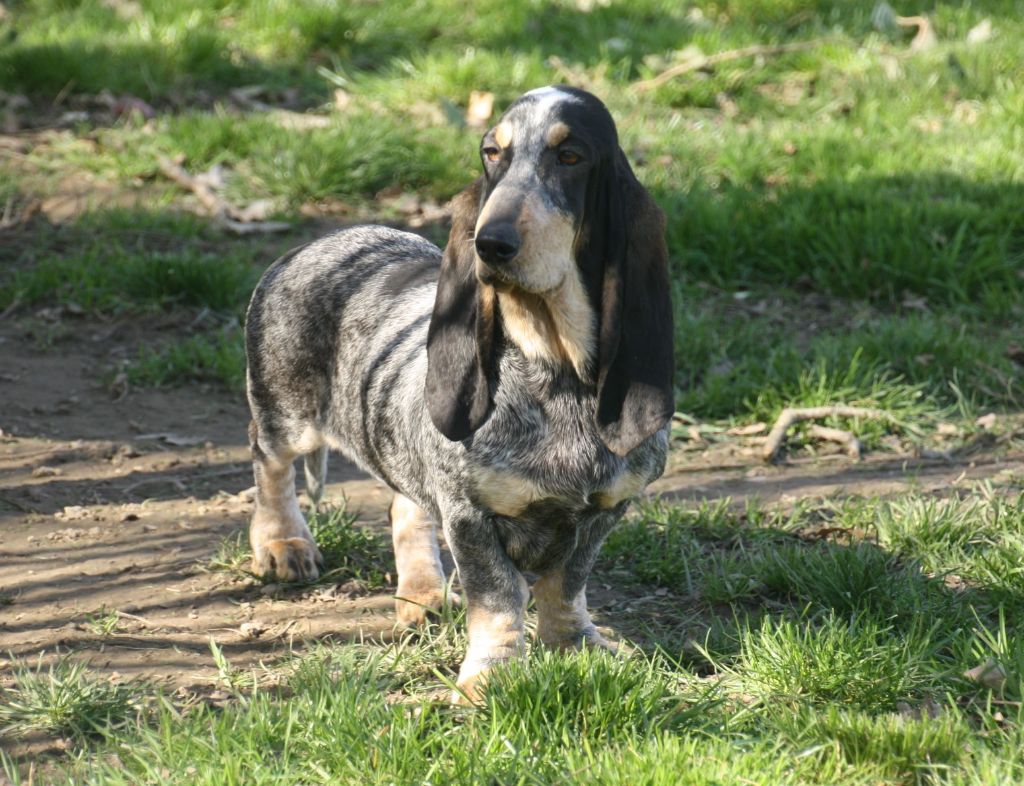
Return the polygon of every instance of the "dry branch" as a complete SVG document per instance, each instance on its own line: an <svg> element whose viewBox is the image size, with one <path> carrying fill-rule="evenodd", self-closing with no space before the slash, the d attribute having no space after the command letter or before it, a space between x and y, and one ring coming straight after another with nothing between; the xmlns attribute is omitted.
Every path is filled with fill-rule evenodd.
<svg viewBox="0 0 1024 786"><path fill-rule="evenodd" d="M161 155L158 159L158 165L161 173L166 177L194 194L208 211L216 217L228 217L230 206L223 200L205 183L189 174L182 166Z"/></svg>
<svg viewBox="0 0 1024 786"><path fill-rule="evenodd" d="M220 197L210 185L201 179L191 175L180 165L161 155L158 161L159 171L166 177L194 194L206 210L226 229L236 234L269 233L285 231L291 228L288 223L272 221L251 221L250 212L244 209L239 209Z"/></svg>
<svg viewBox="0 0 1024 786"><path fill-rule="evenodd" d="M861 445L858 439L850 432L840 429L822 426L815 424L810 427L809 431L810 435L821 440L835 442L844 446L849 457L855 460L861 459Z"/></svg>
<svg viewBox="0 0 1024 786"><path fill-rule="evenodd" d="M783 409L765 441L761 457L766 461L772 461L776 457L784 442L788 430L796 423L830 417L840 417L893 420L892 416L883 410L841 405L806 408L787 408Z"/></svg>
<svg viewBox="0 0 1024 786"><path fill-rule="evenodd" d="M697 57L675 65L651 78L633 84L632 90L636 92L644 92L658 87L676 77L695 71L713 67L722 63L749 57L766 57L815 48L834 39L827 38L776 45L756 45L720 52L713 55Z"/></svg>

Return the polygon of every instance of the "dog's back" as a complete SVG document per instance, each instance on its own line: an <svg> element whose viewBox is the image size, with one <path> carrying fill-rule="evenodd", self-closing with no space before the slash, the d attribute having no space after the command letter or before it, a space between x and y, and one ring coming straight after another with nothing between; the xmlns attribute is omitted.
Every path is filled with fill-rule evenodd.
<svg viewBox="0 0 1024 786"><path fill-rule="evenodd" d="M344 441L331 445L379 477L388 477L378 455L381 443L421 429L394 420L421 410L387 405L403 397L420 395L426 370L425 342L441 259L440 249L419 236L379 226L364 226L345 229L285 255L267 270L252 296L246 323L249 400L262 434L283 436L289 444L302 445L304 431L310 428Z"/></svg>

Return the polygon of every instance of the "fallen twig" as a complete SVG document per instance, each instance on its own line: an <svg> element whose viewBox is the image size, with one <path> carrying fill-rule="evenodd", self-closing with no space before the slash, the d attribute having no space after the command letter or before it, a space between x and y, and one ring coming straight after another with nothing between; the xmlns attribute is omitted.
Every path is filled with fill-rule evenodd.
<svg viewBox="0 0 1024 786"><path fill-rule="evenodd" d="M207 211L209 211L222 227L236 234L269 233L285 231L292 227L286 222L248 220L247 211L238 209L219 196L212 187L201 179L191 175L179 164L164 156L160 156L157 161L160 172L166 177L194 194Z"/></svg>
<svg viewBox="0 0 1024 786"><path fill-rule="evenodd" d="M850 432L840 429L822 426L815 424L810 427L809 432L812 436L819 439L838 443L844 446L849 457L855 460L861 459L861 445L858 439Z"/></svg>
<svg viewBox="0 0 1024 786"><path fill-rule="evenodd" d="M157 161L161 173L166 177L194 194L208 211L217 216L227 216L229 212L229 205L217 196L213 190L205 183L189 174L183 167L166 157L160 156Z"/></svg>
<svg viewBox="0 0 1024 786"><path fill-rule="evenodd" d="M673 66L651 78L633 84L631 89L636 92L644 92L658 87L676 77L695 71L712 67L721 63L751 57L761 56L765 57L812 49L834 40L829 38L775 45L756 45L720 52L713 55L696 57Z"/></svg>
<svg viewBox="0 0 1024 786"><path fill-rule="evenodd" d="M21 304L21 298L20 295L14 298L11 302L0 314L0 321L4 320L18 309Z"/></svg>
<svg viewBox="0 0 1024 786"><path fill-rule="evenodd" d="M761 455L766 462L774 460L782 446L788 429L799 422L829 417L845 417L856 418L894 420L888 412L879 409L840 405L805 408L787 408L783 409L765 441Z"/></svg>

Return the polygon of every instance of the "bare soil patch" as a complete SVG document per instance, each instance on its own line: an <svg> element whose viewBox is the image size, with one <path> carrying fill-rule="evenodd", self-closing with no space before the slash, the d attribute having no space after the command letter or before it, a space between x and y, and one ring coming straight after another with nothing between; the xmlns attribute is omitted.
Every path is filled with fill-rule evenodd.
<svg viewBox="0 0 1024 786"><path fill-rule="evenodd" d="M41 348L28 319L0 323L0 654L0 680L8 678L14 659L31 661L64 652L89 659L92 668L115 679L144 677L176 690L202 690L215 672L209 644L214 640L236 667L263 663L315 640L391 636L393 623L392 588L361 594L344 585L276 589L208 567L224 540L244 533L251 510L251 473L246 442L247 408L243 396L214 387L192 386L171 389L112 392L104 380L112 347L132 327L80 320L57 342ZM673 451L668 472L650 491L686 502L729 497L739 504L751 499L786 505L803 498L841 494L888 495L909 489L944 491L973 478L1024 475L1024 456L994 449L948 462L877 453L856 464L840 455L793 459L783 465L765 465L751 448L738 441L689 446ZM327 496L338 500L344 495L364 526L385 529L389 490L334 456ZM595 610L621 608L620 591L599 578L592 594ZM616 612L614 622L620 633L633 635L624 616ZM116 614L116 628L106 632L96 621Z"/></svg>

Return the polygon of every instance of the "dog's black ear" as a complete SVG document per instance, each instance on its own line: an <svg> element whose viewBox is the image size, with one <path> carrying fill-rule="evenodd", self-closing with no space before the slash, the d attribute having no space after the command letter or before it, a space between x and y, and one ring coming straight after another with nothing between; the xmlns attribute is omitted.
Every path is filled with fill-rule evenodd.
<svg viewBox="0 0 1024 786"><path fill-rule="evenodd" d="M425 398L432 422L443 435L453 441L463 440L479 428L490 414L496 320L495 292L477 279L474 233L481 202L482 179L478 179L452 201L452 225L448 243L444 252L427 342L428 365L425 387Z"/></svg>
<svg viewBox="0 0 1024 786"><path fill-rule="evenodd" d="M663 213L635 176L620 149L613 165L606 165L596 197L600 204L597 214L604 213L603 257L604 263L600 301L597 426L603 442L613 452L622 457L668 423L674 411L674 377L673 322ZM592 227L590 232L601 233L599 227Z"/></svg>

